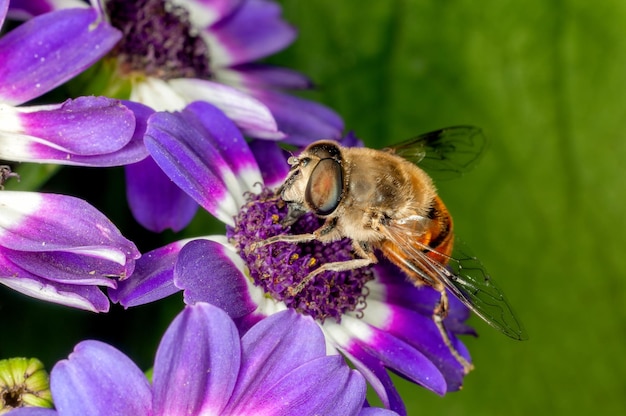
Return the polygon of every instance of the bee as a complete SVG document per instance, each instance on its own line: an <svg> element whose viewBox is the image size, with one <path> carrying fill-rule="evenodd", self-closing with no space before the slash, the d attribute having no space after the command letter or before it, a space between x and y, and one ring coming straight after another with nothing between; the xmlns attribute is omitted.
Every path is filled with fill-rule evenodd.
<svg viewBox="0 0 626 416"><path fill-rule="evenodd" d="M430 286L440 293L440 299L433 311L433 319L445 343L467 374L473 366L455 350L443 323L448 311L448 291L490 325L512 338L520 340L527 338L526 332L499 288L486 272L479 260L464 253L453 255L454 241L453 222L450 213L437 193L432 178L424 169L433 170L441 179L458 176L473 167L481 155L486 143L485 137L479 129L467 126L457 126L431 132L383 150L355 147L344 147L333 141L319 141L311 144L296 157L289 157L290 172L277 193L290 209L284 223L291 224L307 211L324 220L320 228L309 234L275 236L256 245L265 245L280 242L300 243L315 240L326 243L345 238L351 238L355 255L352 260L325 263L313 271L290 292L295 295L320 273L328 271L340 272L368 266L378 262L377 253L381 254L401 269L414 284Z"/></svg>

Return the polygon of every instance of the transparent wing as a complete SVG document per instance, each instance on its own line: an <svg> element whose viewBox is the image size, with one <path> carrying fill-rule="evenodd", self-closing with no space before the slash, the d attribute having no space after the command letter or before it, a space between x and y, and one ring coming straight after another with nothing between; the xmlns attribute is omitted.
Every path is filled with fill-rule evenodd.
<svg viewBox="0 0 626 416"><path fill-rule="evenodd" d="M426 255L427 247L417 241L415 234L416 227L406 222L401 223L393 222L382 230L388 240L394 244L400 252L400 256L394 256L391 260L399 261L407 268L415 273L417 278L429 285L435 285L439 281L456 297L486 322L506 335L517 340L523 340L529 338L521 322L516 316L503 293L486 271L484 267L477 258L462 253L457 257L455 252L455 257L447 257L449 262L447 267Z"/></svg>
<svg viewBox="0 0 626 416"><path fill-rule="evenodd" d="M479 128L468 126L456 126L438 130L421 135L385 149L417 164L437 180L443 180L455 178L472 169L480 158L487 144L487 139Z"/></svg>

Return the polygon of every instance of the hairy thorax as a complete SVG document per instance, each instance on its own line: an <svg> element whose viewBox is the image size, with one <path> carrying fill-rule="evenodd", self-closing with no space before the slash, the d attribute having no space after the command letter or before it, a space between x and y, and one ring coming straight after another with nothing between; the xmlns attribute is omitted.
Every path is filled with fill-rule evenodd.
<svg viewBox="0 0 626 416"><path fill-rule="evenodd" d="M347 156L346 177L347 189L337 217L337 225L345 235L350 235L361 241L373 242L380 241L383 237L379 231L380 226L392 220L401 220L407 218L426 217L436 196L431 179L418 167L395 155L383 152L374 152L366 148L350 148Z"/></svg>

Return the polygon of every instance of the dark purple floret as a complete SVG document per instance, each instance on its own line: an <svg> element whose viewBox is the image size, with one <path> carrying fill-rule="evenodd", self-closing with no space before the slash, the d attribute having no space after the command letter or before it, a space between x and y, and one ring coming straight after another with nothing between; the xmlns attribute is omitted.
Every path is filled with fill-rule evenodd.
<svg viewBox="0 0 626 416"><path fill-rule="evenodd" d="M248 253L249 246L277 235L310 233L319 228L322 222L311 213L306 214L291 226L286 226L281 223L288 213L286 204L266 189L261 195L250 195L249 200L236 218L235 228L228 228L227 235L246 262L256 285L261 287L274 299L283 301L287 306L323 322L327 318L334 318L338 323L345 312L364 310L367 293L366 283L374 278L369 269L359 269L342 272L325 272L318 275L298 293L293 296L290 292L311 272L324 263L349 260L354 258L351 241L344 239L326 245L316 241L297 244L280 242L260 247Z"/></svg>
<svg viewBox="0 0 626 416"><path fill-rule="evenodd" d="M122 31L123 37L112 52L118 59L121 70L128 74L137 71L143 74L163 79L183 78L195 78L208 79L212 77L209 65L209 50L207 45L190 24L188 10L165 0L108 0L105 5L111 25Z"/></svg>

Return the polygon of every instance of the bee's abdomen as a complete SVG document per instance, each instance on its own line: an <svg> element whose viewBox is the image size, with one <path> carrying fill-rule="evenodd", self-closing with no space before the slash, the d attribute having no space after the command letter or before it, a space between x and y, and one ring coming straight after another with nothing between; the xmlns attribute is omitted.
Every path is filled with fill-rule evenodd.
<svg viewBox="0 0 626 416"><path fill-rule="evenodd" d="M453 224L451 215L439 197L436 195L432 206L428 214L428 218L432 221L432 225L428 228L428 241L423 242L427 245L428 249L424 250L428 256L444 265L448 263L448 257L452 254L454 237L453 232Z"/></svg>

